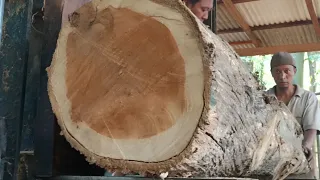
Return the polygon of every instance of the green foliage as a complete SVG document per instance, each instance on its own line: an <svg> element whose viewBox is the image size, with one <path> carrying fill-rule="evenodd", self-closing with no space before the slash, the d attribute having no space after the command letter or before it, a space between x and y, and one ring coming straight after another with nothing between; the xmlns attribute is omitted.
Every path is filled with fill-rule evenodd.
<svg viewBox="0 0 320 180"><path fill-rule="evenodd" d="M267 82L265 80L266 71L268 71L268 66L267 66L270 61L271 57L270 55L265 55L267 56L247 56L241 57L241 58L245 64L247 64L249 69L258 82L260 86L264 87L262 88L265 89L266 89Z"/></svg>
<svg viewBox="0 0 320 180"><path fill-rule="evenodd" d="M307 60L312 61L310 62L320 61L320 51L315 51L317 52L310 52L309 51Z"/></svg>
<svg viewBox="0 0 320 180"><path fill-rule="evenodd" d="M310 79L311 87L315 88L312 90L315 90L317 86L319 86L320 85L319 80L320 82L320 69L317 69L317 63L320 63L320 53L319 51L317 52L309 52L308 51L306 60L309 61Z"/></svg>

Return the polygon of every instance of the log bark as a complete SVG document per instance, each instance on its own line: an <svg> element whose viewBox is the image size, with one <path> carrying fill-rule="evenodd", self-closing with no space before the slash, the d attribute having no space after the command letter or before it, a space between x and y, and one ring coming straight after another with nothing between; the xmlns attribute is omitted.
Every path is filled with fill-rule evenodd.
<svg viewBox="0 0 320 180"><path fill-rule="evenodd" d="M94 163L110 171L119 170L125 173L132 171L143 173L147 172L156 173L169 172L169 176L196 177L264 177L276 179L283 179L293 173L297 174L309 171L308 163L302 151L301 144L303 137L302 129L285 105L273 98L265 96L258 88L258 84L229 44L207 29L180 1L164 0L95 0L82 6L73 13L65 13L70 16L61 30L56 49L51 65L48 69L48 90L53 109L56 115L63 134L73 147L86 156L88 162Z"/></svg>

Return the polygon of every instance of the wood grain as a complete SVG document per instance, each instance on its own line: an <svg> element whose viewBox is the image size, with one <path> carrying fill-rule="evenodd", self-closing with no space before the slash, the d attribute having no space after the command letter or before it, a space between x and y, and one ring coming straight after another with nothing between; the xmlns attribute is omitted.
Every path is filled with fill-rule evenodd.
<svg viewBox="0 0 320 180"><path fill-rule="evenodd" d="M166 27L151 17L147 17L124 8L120 9L108 8L95 15L96 11L92 6L79 14L92 14L92 18L88 17L88 21L83 20L81 16L76 21L82 24L71 24L77 28L69 35L67 45L67 68L66 81L68 89L67 95L72 105L72 120L86 123L95 131L105 136L115 139L142 139L157 135L173 126L179 116L184 113L186 107L185 90L185 63L180 53L174 38ZM96 19L93 23L91 19Z"/></svg>

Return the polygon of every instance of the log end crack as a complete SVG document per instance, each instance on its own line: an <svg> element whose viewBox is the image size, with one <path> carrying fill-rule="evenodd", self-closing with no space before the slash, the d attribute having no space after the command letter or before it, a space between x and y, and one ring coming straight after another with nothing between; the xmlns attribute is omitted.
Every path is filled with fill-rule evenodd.
<svg viewBox="0 0 320 180"><path fill-rule="evenodd" d="M224 153L225 151L225 150L221 144L217 141L211 133L207 132L204 133L211 138L220 148Z"/></svg>

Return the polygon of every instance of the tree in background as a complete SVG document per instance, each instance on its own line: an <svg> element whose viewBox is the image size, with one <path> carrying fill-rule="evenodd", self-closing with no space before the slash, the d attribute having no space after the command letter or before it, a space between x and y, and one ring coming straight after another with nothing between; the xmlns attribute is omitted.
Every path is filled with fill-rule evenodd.
<svg viewBox="0 0 320 180"><path fill-rule="evenodd" d="M273 86L274 84L270 71L270 61L272 56L270 55L265 55L261 56L250 56L240 57L247 66L250 71L256 79L261 87L262 87L262 90L268 89L268 88Z"/></svg>
<svg viewBox="0 0 320 180"><path fill-rule="evenodd" d="M263 89L265 89L265 82L263 80L264 73L265 61L265 56L245 56L247 57L242 57L242 59L245 63L250 71L258 82L260 86Z"/></svg>
<svg viewBox="0 0 320 180"><path fill-rule="evenodd" d="M307 59L309 63L309 67L310 83L310 91L316 92L317 88L320 84L319 82L320 80L319 73L320 75L320 68L317 69L317 63L319 63L320 61L320 52L308 52L307 55Z"/></svg>

